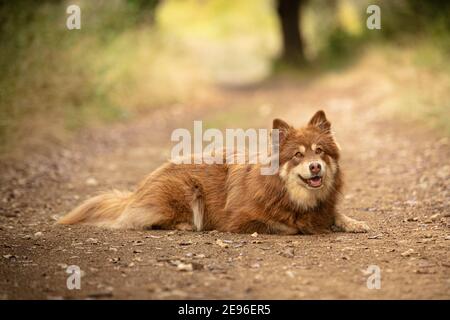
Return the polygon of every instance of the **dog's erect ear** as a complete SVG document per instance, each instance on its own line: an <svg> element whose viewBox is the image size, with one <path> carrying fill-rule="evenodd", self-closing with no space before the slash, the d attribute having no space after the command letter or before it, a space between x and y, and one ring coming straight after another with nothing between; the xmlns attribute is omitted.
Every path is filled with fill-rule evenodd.
<svg viewBox="0 0 450 320"><path fill-rule="evenodd" d="M279 131L279 141L280 143L285 140L286 137L290 129L291 131L292 127L284 121L278 118L273 120L273 129L278 129Z"/></svg>
<svg viewBox="0 0 450 320"><path fill-rule="evenodd" d="M331 124L327 119L325 114L324 111L320 110L318 111L317 111L311 119L308 124L310 126L318 127L320 130L324 131L329 132L331 128Z"/></svg>

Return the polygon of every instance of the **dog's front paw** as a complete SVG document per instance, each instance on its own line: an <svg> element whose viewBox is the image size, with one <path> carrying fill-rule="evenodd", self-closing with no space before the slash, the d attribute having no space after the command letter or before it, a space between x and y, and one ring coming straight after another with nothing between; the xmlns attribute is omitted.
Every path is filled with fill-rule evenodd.
<svg viewBox="0 0 450 320"><path fill-rule="evenodd" d="M370 231L371 230L369 226L366 222L362 221L359 221L348 217L344 215L341 215L336 219L335 224L333 227L333 231L339 231L355 233L365 233Z"/></svg>

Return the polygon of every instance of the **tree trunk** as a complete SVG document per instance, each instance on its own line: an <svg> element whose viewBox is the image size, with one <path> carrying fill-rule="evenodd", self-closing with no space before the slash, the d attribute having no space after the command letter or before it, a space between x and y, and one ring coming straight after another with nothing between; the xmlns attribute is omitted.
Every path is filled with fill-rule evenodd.
<svg viewBox="0 0 450 320"><path fill-rule="evenodd" d="M304 46L299 26L300 25L302 0L277 0L277 11L281 27L282 39L283 46L282 49L281 60L290 63L299 64L305 62L304 50Z"/></svg>

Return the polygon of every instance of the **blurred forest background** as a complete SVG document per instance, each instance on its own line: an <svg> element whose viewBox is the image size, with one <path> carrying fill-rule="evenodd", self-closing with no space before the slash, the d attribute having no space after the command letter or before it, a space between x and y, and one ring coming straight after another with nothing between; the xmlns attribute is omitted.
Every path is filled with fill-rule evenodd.
<svg viewBox="0 0 450 320"><path fill-rule="evenodd" d="M398 99L388 105L389 112L420 120L450 135L450 1L392 0L312 0L308 1L268 0L231 1L227 0L150 0L8 1L0 0L0 154L4 156L20 150L39 150L66 142L80 129L121 121L129 121L137 116L159 108L177 105L207 104L217 88L224 86L249 86L282 77L306 78L332 72L343 72L351 68L360 68L369 74L375 71L394 78L399 76ZM81 7L81 30L67 30L66 25L66 7L75 3ZM367 6L375 3L381 7L381 30L367 30Z"/></svg>

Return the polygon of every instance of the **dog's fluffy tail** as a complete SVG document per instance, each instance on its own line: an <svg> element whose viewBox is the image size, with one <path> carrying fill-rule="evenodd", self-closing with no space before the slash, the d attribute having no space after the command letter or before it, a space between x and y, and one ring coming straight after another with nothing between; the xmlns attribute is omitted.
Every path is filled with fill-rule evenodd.
<svg viewBox="0 0 450 320"><path fill-rule="evenodd" d="M59 224L84 224L108 227L113 228L116 226L119 218L130 202L132 194L131 192L122 192L115 190L114 191L98 195L87 200L58 221Z"/></svg>

